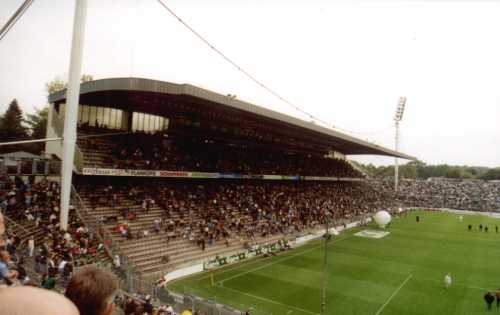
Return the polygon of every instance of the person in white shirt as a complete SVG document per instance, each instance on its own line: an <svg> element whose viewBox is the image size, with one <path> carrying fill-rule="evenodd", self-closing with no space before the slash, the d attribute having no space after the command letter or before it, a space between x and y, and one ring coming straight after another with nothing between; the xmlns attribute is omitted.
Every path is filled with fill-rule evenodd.
<svg viewBox="0 0 500 315"><path fill-rule="evenodd" d="M445 276L444 280L445 288L447 289L451 286L452 282L452 278L450 273L447 273Z"/></svg>
<svg viewBox="0 0 500 315"><path fill-rule="evenodd" d="M35 246L35 242L33 236L31 236L28 241L28 245L29 257L33 257Z"/></svg>
<svg viewBox="0 0 500 315"><path fill-rule="evenodd" d="M68 261L64 259L62 260L61 261L58 266L58 271L60 275L61 273L61 276L64 272L64 268L65 270L66 265L68 262Z"/></svg>
<svg viewBox="0 0 500 315"><path fill-rule="evenodd" d="M115 268L119 269L121 266L120 258L117 254L116 256L115 254L113 262L115 267Z"/></svg>
<svg viewBox="0 0 500 315"><path fill-rule="evenodd" d="M54 224L54 223L57 219L57 215L54 213L52 213L49 218L50 222Z"/></svg>
<svg viewBox="0 0 500 315"><path fill-rule="evenodd" d="M172 306L171 305L167 305L166 310L166 311L168 315L172 315L175 314Z"/></svg>

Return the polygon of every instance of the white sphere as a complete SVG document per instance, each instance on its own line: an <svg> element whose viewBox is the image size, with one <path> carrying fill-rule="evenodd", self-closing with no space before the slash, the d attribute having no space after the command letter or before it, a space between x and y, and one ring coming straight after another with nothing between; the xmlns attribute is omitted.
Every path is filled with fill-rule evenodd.
<svg viewBox="0 0 500 315"><path fill-rule="evenodd" d="M385 228L386 225L390 223L391 219L391 215L386 211L384 210L380 210L382 211L378 211L374 216L374 219L377 224L382 228Z"/></svg>

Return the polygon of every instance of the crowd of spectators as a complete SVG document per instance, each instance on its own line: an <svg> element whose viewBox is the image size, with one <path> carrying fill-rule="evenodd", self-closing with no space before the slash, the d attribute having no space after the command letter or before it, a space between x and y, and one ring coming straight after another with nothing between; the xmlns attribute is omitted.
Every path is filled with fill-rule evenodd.
<svg viewBox="0 0 500 315"><path fill-rule="evenodd" d="M127 238L141 238L153 233L165 232L170 237L180 237L195 242L203 249L217 241L226 240L231 236L236 236L243 240L251 241L258 237L265 237L269 235L292 233L314 228L325 223L325 214L328 213L331 224L342 224L351 220L355 217L365 216L379 209L386 209L393 206L392 201L384 192L380 192L363 183L339 182L229 181L171 182L150 180L146 182L137 179L136 183L97 186L90 184L80 186L79 189L86 192L93 205L97 202L111 206L113 198L103 198L103 196L117 196L117 205L124 204L123 199L127 199L132 202L143 212L148 212L148 204L152 204L162 209L162 214L144 231L139 231L129 226L131 211L135 219L138 214L125 207L116 206L118 217L111 219L105 217L101 220L116 224L114 229ZM100 193L105 189L109 191L105 194Z"/></svg>
<svg viewBox="0 0 500 315"><path fill-rule="evenodd" d="M60 228L59 217L59 199L60 191L58 182L44 180L35 184L16 179L1 181L2 188L0 195L1 210L6 215L23 226L30 228L33 233L24 243L14 231L9 231L6 236L6 250L12 261L16 264L17 280L23 283L31 281L24 270L24 266L27 261L31 261L35 271L42 275L42 286L49 289L53 289L58 281L64 283L70 278L75 268L90 264L94 264L99 251L103 251L103 245L99 243L96 235L87 229L79 219L74 211L70 210L68 230L63 232ZM40 237L36 238L37 230L41 231ZM23 253L17 250L22 247Z"/></svg>
<svg viewBox="0 0 500 315"><path fill-rule="evenodd" d="M72 214L68 231L60 231L59 227L58 212L59 184L45 180L35 184L25 183L17 177L13 182L4 177L0 182L1 189L0 234L0 302L2 314L24 314L109 315L114 314L114 305L120 305L124 311L127 303L134 303L136 312L125 314L174 315L172 307L168 305L152 306L150 298L142 301L139 296L126 299L118 292L118 283L114 275L96 264L96 252L102 250L102 246L87 228ZM28 221L42 231L42 241L35 246L35 237L23 235L28 239L22 239L14 232ZM9 217L13 221L4 220L4 214ZM16 222L14 226L5 222ZM31 231L36 235L36 229ZM65 293L65 297L58 293Z"/></svg>
<svg viewBox="0 0 500 315"><path fill-rule="evenodd" d="M196 181L130 180L126 184L118 180L109 180L105 185L97 178L79 184L78 188L86 193L93 207L106 206L118 210L115 218L97 218L104 223L114 223L124 238L146 237L151 233L165 233L169 236L187 239L199 245L202 250L213 243L236 236L249 242L257 237L298 232L324 225L327 217L331 225L341 225L354 219L367 217L376 210L393 208L399 206L439 207L483 211L500 211L500 183L470 180L432 179L428 180L401 180L397 195L392 193L393 182L388 180L355 182L262 181L258 180L220 181L200 180ZM80 314L111 315L113 304L121 305L125 314L174 314L170 306L153 306L149 296L115 298L118 287L114 276L96 267L98 252L104 250L96 235L82 224L74 211L70 211L69 231L61 231L59 224L59 197L60 189L58 183L45 180L34 184L17 179L3 179L0 183L0 211L20 224L31 225L44 232L39 240L34 235L24 240L10 230L5 231L1 215L0 218L0 246L0 285L13 286L36 286L48 290L65 290L67 301L49 295L43 299L67 303L68 314L74 306ZM147 213L152 208L161 208L161 213L146 230L134 231L126 222L135 221L140 213ZM32 261L34 272L42 276L38 282L31 278L26 261ZM138 206L133 210L126 207L129 202ZM46 296L38 291L31 291L34 296ZM14 300L18 293L11 291ZM98 281L107 282L96 287Z"/></svg>
<svg viewBox="0 0 500 315"><path fill-rule="evenodd" d="M171 137L168 133L162 132L151 134L136 132L129 134L83 139L79 140L79 146L87 156L95 152L103 152L110 156L110 160L106 162L106 166L114 168L132 169L215 172L260 175L290 175L313 176L362 177L349 163L341 159L327 158L319 154L289 151L277 148L224 143L204 139ZM104 165L94 165L100 168Z"/></svg>
<svg viewBox="0 0 500 315"><path fill-rule="evenodd" d="M500 182L477 180L461 180L453 179L433 178L426 180L407 179L399 181L399 190L396 197L402 205L409 206L437 208L445 208L478 211L500 211ZM376 189L389 191L394 188L392 180L378 180L370 182Z"/></svg>

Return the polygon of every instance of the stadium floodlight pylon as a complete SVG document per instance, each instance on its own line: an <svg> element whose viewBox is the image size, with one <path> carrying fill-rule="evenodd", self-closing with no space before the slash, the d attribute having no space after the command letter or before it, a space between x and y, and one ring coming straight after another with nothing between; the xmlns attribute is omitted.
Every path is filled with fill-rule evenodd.
<svg viewBox="0 0 500 315"><path fill-rule="evenodd" d="M402 120L405 108L407 98L402 96L399 99L398 104L394 118L395 124L395 151L398 152L399 150L399 136L400 132L399 127L400 127L400 123ZM394 183L394 187L396 194L398 191L398 181L399 173L398 175L399 170L398 159L396 156L395 160L394 177L395 175Z"/></svg>
<svg viewBox="0 0 500 315"><path fill-rule="evenodd" d="M60 228L67 231L73 168L75 147L76 145L77 122L80 88L80 82L85 32L85 26L87 6L87 0L78 0L75 5L75 9L72 40L70 65L69 70L69 77L67 91L67 101L65 110L62 154L61 183L60 214Z"/></svg>

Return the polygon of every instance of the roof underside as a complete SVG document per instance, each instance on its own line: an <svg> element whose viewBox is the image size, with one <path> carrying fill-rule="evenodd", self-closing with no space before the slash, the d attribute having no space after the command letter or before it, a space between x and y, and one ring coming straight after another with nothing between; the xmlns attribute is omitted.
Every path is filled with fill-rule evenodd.
<svg viewBox="0 0 500 315"><path fill-rule="evenodd" d="M199 121L219 122L224 125L240 129L249 129L258 130L264 134L276 134L312 145L319 150L325 150L336 151L346 155L380 155L398 157L415 161L414 157L326 128L280 113L259 106L187 84L178 84L139 78L112 78L82 83L80 91L80 104L106 106L121 109L171 117L185 117ZM66 97L66 90L49 95L49 102L54 103L64 102Z"/></svg>

